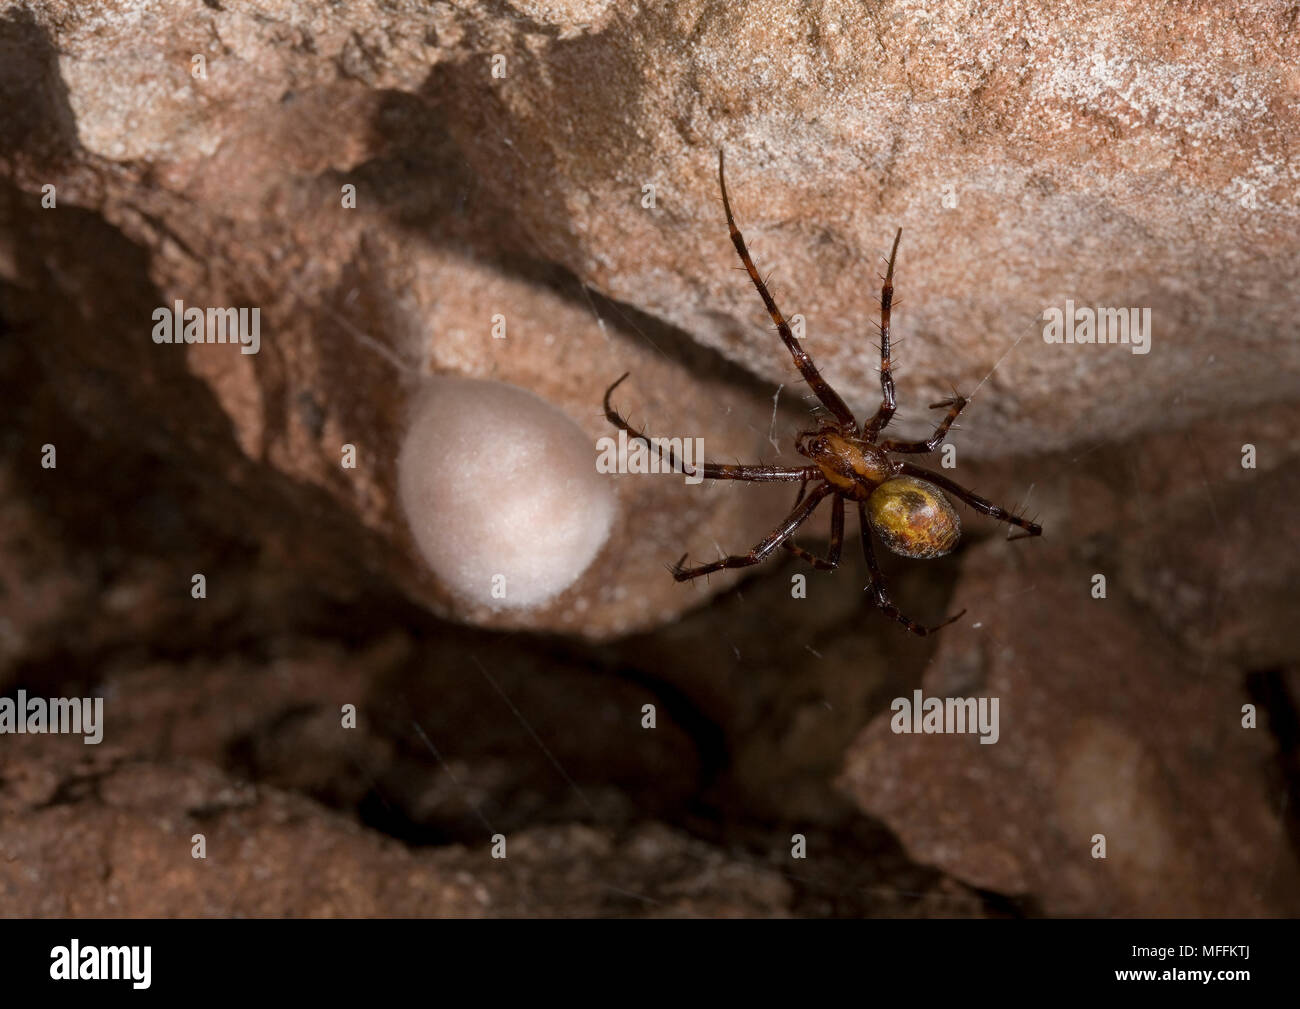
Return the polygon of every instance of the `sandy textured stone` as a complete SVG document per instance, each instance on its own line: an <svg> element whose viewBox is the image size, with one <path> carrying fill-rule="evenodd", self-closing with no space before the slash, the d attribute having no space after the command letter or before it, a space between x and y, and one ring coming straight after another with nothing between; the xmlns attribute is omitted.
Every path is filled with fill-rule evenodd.
<svg viewBox="0 0 1300 1009"><path fill-rule="evenodd" d="M657 432L699 437L721 458L777 456L769 440L770 394L787 385L778 434L800 423L797 381L735 259L722 225L715 176L717 149L729 151L734 205L789 314L802 315L808 347L848 398L864 412L877 401L871 324L879 254L903 227L896 354L906 428L950 385L980 390L960 438L972 458L1088 444L1293 395L1297 38L1285 3L1260 3L1238 16L1137 6L971 12L963 5L302 2L159 9L154 4L0 4L1 91L11 99L3 131L14 188L0 262L19 289L31 291L33 267L18 252L38 241L53 266L50 288L71 294L102 326L103 269L85 269L75 289L52 280L78 270L84 208L117 231L139 300L114 322L117 340L140 344L139 312L181 298L191 305L257 304L263 310L267 349L254 359L209 347L104 357L100 365L144 386L148 412L175 415L183 404L208 408L245 457L320 492L382 543L384 565L430 607L496 626L550 627L600 636L665 620L690 603L661 577L686 528L696 553L726 539L730 550L761 536L768 503L719 491L620 481L624 510L636 503L587 578L553 605L525 615L458 608L415 558L394 502L393 448L417 382L427 371L506 380L532 388L598 437L602 388L625 369L622 404ZM1154 350L1044 345L1036 318L1068 297L1083 305L1150 306ZM345 474L337 464L343 442L361 445L365 465ZM35 209L41 185L58 186L61 211ZM491 317L508 320L506 341L490 340ZM356 211L342 210L341 187L358 187ZM216 450L190 431L187 449ZM195 77L193 55L204 55L206 77Z"/></svg>
<svg viewBox="0 0 1300 1009"><path fill-rule="evenodd" d="M606 292L665 318L773 383L787 380L788 366L774 350L760 305L735 266L718 205L716 151L727 149L733 203L762 271L774 270L784 310L807 317L809 347L853 402L868 410L877 399L870 329L879 260L898 226L904 229L899 281L902 385L913 402L932 402L953 383L969 391L1015 345L980 402L979 426L966 440L982 454L1076 445L1097 433L1116 438L1235 405L1252 407L1292 395L1297 352L1291 263L1297 251L1300 51L1289 3L1260 3L1229 12L1128 4L1111 11L1078 4L973 10L959 3L717 5L701 1L629 11L616 31L532 50L523 42L507 80L438 70L457 99L447 113L453 133L486 183L512 204L542 250ZM1040 312L1069 298L1081 305L1147 306L1153 314L1153 350L1137 358L1119 347L1049 346L1040 339ZM655 208L640 206L645 185L656 186Z"/></svg>
<svg viewBox="0 0 1300 1009"><path fill-rule="evenodd" d="M0 798L0 913L24 917L171 917L292 916L296 917L667 916L785 916L791 888L779 874L757 863L734 858L670 829L651 825L621 834L580 826L535 828L508 839L508 859L492 859L490 837L473 846L455 845L415 851L377 836L299 796L231 782L206 768L159 768L103 752L79 762L63 760L56 772L40 761L8 763ZM41 802L23 791L25 781L52 774L60 780L60 797ZM191 857L192 835L204 834L207 858Z"/></svg>
<svg viewBox="0 0 1300 1009"><path fill-rule="evenodd" d="M986 696L1000 699L1000 739L983 746L975 735L902 735L891 732L888 712L879 716L851 748L842 782L865 811L886 820L911 855L975 887L1032 898L1048 914L1213 916L1284 915L1295 909L1297 874L1278 794L1266 785L1273 747L1268 733L1241 727L1242 705L1250 699L1241 686L1199 673L1187 655L1151 640L1117 611L1120 605L1081 598L1045 564L1027 565L1013 575L1000 573L986 557L979 573L967 573L954 602L974 606L982 599L1015 597L1029 578L1034 591L1021 596L1015 613L945 637L921 686L925 696ZM1013 618L1051 626L1051 636L1015 635ZM1106 838L1106 859L1091 857L1097 834Z"/></svg>
<svg viewBox="0 0 1300 1009"><path fill-rule="evenodd" d="M1296 908L1294 783L1296 410L1300 45L1293 5L1278 1L1233 8L1062 5L634 3L581 0L152 3L0 0L0 373L7 421L0 445L0 689L105 695L115 706L113 752L1 752L0 894L22 914L572 914L1283 914ZM534 390L594 439L609 433L600 394L626 370L615 405L654 434L699 437L716 460L789 460L808 401L726 239L715 175L724 148L734 205L757 260L827 375L861 413L878 403L874 313L881 254L902 225L895 324L900 434L924 433L951 384L975 397L954 437L957 479L1041 516L1045 539L1004 545L995 526L963 511L964 541L941 562L884 561L901 606L925 621L967 604L970 613L941 636L917 642L864 606L860 559L791 595L792 562L683 587L663 569L678 557L744 551L786 514L793 490L620 475L616 527L585 576L547 607L515 614L459 604L421 563L397 504L395 459L414 397L430 374L492 379ZM929 691L998 690L1005 701L1002 742L894 737L879 722L891 699L920 683ZM150 313L173 302L261 309L262 351L153 345ZM1152 351L1044 344L1039 314L1063 302L1152 309ZM480 813L511 833L511 878L485 860ZM198 870L186 843L197 823L211 828L224 854ZM363 724L341 745L338 710L356 701ZM809 863L789 872L789 837L807 835ZM808 547L825 542L824 514L799 536ZM1260 706L1260 729L1238 728L1245 702ZM659 706L655 734L638 727L643 703ZM1106 863L1087 856L1097 831L1110 839ZM1104 604L1087 595L1096 572L1111 586ZM58 469L39 466L44 444L58 447Z"/></svg>
<svg viewBox="0 0 1300 1009"><path fill-rule="evenodd" d="M1294 580L1294 553L1279 548L1290 535L1276 510L1300 492L1294 464L1293 414L1257 422L1232 418L1200 429L1099 449L1061 473L1063 494L1041 542L986 542L967 552L951 608L968 608L967 618L945 631L924 675L895 696L989 697L1000 701L1000 739L989 746L973 735L895 734L885 708L848 749L840 785L862 810L888 823L911 856L975 887L1020 897L1047 914L1145 916L1288 915L1300 893L1286 780L1294 771L1294 701L1275 669L1298 647L1284 584ZM1244 470L1239 463L1243 427L1256 432L1268 469ZM1106 860L1091 857L1096 834L1106 837ZM1106 598L1094 598L1094 576L1106 577ZM1242 727L1246 704L1253 709L1254 728Z"/></svg>

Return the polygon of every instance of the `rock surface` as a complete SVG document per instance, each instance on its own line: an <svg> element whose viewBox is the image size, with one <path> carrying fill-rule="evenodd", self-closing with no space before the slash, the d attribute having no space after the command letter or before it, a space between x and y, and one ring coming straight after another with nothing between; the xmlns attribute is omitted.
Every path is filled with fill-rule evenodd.
<svg viewBox="0 0 1300 1009"><path fill-rule="evenodd" d="M507 859L492 859L490 842L411 851L292 795L230 782L205 769L166 769L112 760L108 755L77 766L32 763L9 767L1 814L0 903L7 915L76 917L271 916L322 917L634 916L767 916L787 914L791 888L778 873L750 861L729 859L709 846L662 827L648 826L621 836L579 825L533 828L508 841ZM202 834L206 857L191 857L194 836Z"/></svg>
<svg viewBox="0 0 1300 1009"><path fill-rule="evenodd" d="M0 374L7 416L0 442L0 690L106 696L111 730L102 755L66 741L0 739L0 912L8 914L1295 914L1299 754L1293 502L1300 496L1296 258L1300 219L1300 34L1289 2L1222 10L838 3L616 5L602 0L143 3L0 0ZM594 440L610 432L600 395L625 370L614 404L652 434L702 438L712 459L787 462L810 404L727 240L715 176L721 149L740 227L825 375L865 415L879 400L874 325L882 254L901 225L895 355L901 433L921 435L952 385L975 397L953 437L957 478L1010 507L1026 502L1047 528L1043 540L1004 544L995 525L962 509L964 541L940 562L884 561L900 606L923 621L969 607L941 637L916 641L865 607L853 516L841 571L822 576L780 557L742 581L677 586L663 568L680 556L744 551L787 513L792 488L685 484L680 478L618 475L615 528L583 578L549 605L511 613L457 601L422 563L398 504L396 459L413 401L431 374L495 380L533 390ZM890 733L889 702L920 686L928 693L995 691L1005 702L1000 743ZM175 303L260 308L262 350L154 344L151 313ZM1075 304L1151 309L1151 349L1044 343L1043 311ZM487 856L485 821L510 836L509 871ZM201 867L189 855L189 836L206 828L215 852ZM791 867L792 835L805 836L810 858ZM1108 859L1090 858L1094 833L1107 834ZM799 539L825 541L824 514Z"/></svg>
<svg viewBox="0 0 1300 1009"><path fill-rule="evenodd" d="M425 371L502 379L535 390L597 437L599 393L624 369L635 372L624 403L658 432L701 438L719 458L754 457L769 449L770 396L778 383L802 391L734 260L717 206L715 152L730 150L733 201L762 269L776 268L786 314L803 316L808 346L850 401L866 412L877 402L871 325L879 254L902 225L898 359L905 423L924 425L921 407L949 388L980 389L961 444L974 458L1077 447L1292 396L1297 342L1291 265L1297 246L1297 45L1288 4L1263 2L1237 18L1167 10L1024 9L972 14L963 5L776 4L745 11L703 2L616 10L609 4L259 4L232 1L188 9L127 3L0 5L0 45L9 56L0 89L26 110L3 125L11 190L5 232L41 241L56 281L82 249L81 207L109 225L128 277L93 268L69 292L80 309L116 280L140 299L110 322L94 309L102 340L130 350L104 356L101 367L136 378L145 415L173 414L200 401L245 457L324 496L378 537L410 590L443 613L454 606L417 561L394 502L393 458L408 395ZM639 480L619 493L641 504L581 585L550 608L494 621L602 634L655 624L689 603L660 577L684 527L747 541L765 528L742 498ZM216 346L163 350L144 343L139 312L180 299L190 304L261 306L268 347L250 359ZM1152 350L1044 344L1039 315L1068 298L1079 304L1152 309ZM3 275L29 290L34 267L12 246ZM345 474L336 458L342 443L359 445L365 465ZM715 355L680 351L684 333L747 370L729 371ZM61 211L38 208L43 184L56 185ZM495 315L507 320L507 339L490 339ZM344 209L343 186L356 186L356 210Z"/></svg>
<svg viewBox="0 0 1300 1009"><path fill-rule="evenodd" d="M1300 490L1293 463L1295 410L1267 420L1238 420L1104 449L1063 475L1068 490L1039 549L1011 553L987 543L969 552L950 607L967 607L973 622L946 631L919 685L924 697L997 697L1001 736L990 746L973 736L893 732L890 711L879 713L848 750L840 785L864 811L887 822L911 856L980 889L1029 897L1046 914L1196 917L1292 914L1300 884L1287 780L1294 772L1295 693L1278 674L1296 648L1286 584L1294 575L1293 538L1279 512ZM1237 461L1245 428L1268 431L1269 472L1243 469ZM1094 857L1098 834L1105 838L1105 859Z"/></svg>

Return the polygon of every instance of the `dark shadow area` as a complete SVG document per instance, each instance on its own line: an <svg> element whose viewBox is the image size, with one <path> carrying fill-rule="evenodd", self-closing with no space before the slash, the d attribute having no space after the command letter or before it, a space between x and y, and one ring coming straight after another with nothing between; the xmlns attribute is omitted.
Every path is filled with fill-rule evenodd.
<svg viewBox="0 0 1300 1009"><path fill-rule="evenodd" d="M78 149L75 119L58 68L57 53L29 10L18 8L0 18L0 161L21 157L32 161L57 164Z"/></svg>
<svg viewBox="0 0 1300 1009"><path fill-rule="evenodd" d="M1275 786L1283 797L1279 808L1293 848L1300 852L1300 802L1296 801L1297 788L1300 784L1300 697L1295 693L1300 677L1288 676L1284 670L1268 669L1249 672L1246 679L1246 689L1251 701L1256 705L1259 728L1265 728L1275 737L1276 757L1274 772Z"/></svg>

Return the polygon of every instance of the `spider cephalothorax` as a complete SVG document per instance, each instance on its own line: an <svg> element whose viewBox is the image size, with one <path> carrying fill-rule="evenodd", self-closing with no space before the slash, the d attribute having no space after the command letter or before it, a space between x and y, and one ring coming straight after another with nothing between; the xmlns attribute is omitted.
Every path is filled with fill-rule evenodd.
<svg viewBox="0 0 1300 1009"><path fill-rule="evenodd" d="M891 456L925 454L937 448L968 401L959 395L931 406L948 411L928 440L914 442L878 438L897 409L890 357L890 320L894 271L901 230L894 239L882 288L880 334L882 403L870 421L861 427L840 396L824 381L809 355L796 340L754 264L734 220L725 186L723 158L719 156L719 184L732 242L798 369L832 419L818 430L798 434L795 449L813 464L805 466L750 465L705 463L698 465L704 478L762 482L798 482L800 486L794 509L782 524L746 554L726 557L695 567L685 567L685 554L673 567L673 578L682 582L723 569L755 565L781 546L823 571L836 569L842 549L845 499L858 504L862 544L871 579L868 587L878 608L916 634L925 635L961 617L963 610L935 626L921 625L904 616L891 601L872 546L872 531L893 552L909 558L933 558L949 553L960 539L960 521L944 490L984 514L1024 530L1016 538L1041 535L1041 527L978 496L943 475ZM831 537L827 557L819 557L792 543L792 536L827 496L832 498ZM628 376L624 373L604 394L605 415L613 425L664 453L663 443L652 441L628 424L611 406L611 393ZM666 458L670 466L694 475L698 468L681 465L669 447Z"/></svg>

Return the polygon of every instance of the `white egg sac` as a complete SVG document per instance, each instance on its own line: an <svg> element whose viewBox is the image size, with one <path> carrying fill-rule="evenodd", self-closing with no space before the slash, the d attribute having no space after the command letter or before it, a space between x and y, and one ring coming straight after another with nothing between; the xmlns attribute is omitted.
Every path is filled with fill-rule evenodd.
<svg viewBox="0 0 1300 1009"><path fill-rule="evenodd" d="M400 499L416 542L433 572L455 595L496 608L537 607L574 583L601 549L612 526L617 504L608 478L597 473L595 445L566 414L524 389L498 382L436 377L417 395L398 461Z"/></svg>

